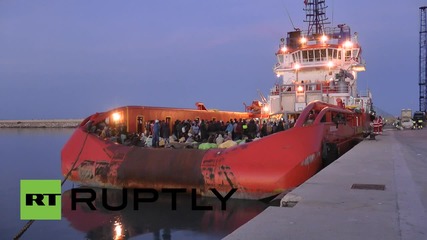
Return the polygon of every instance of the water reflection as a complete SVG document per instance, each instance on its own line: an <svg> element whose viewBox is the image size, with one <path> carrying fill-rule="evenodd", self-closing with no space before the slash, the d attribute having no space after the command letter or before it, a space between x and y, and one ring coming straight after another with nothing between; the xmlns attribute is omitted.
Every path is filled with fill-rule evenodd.
<svg viewBox="0 0 427 240"><path fill-rule="evenodd" d="M171 194L159 193L159 199L155 202L138 202L139 210L134 210L134 196L131 190L124 196L121 190L108 189L107 196L108 205L113 206L119 206L123 204L123 198L127 196L128 202L127 207L119 211L110 211L105 209L102 205L102 193L101 189L93 188L96 192L96 199L93 203L97 209L92 211L86 203L77 203L76 210L71 210L71 190L66 191L62 197L62 206L63 216L71 223L72 227L80 231L85 232L88 239L126 239L137 236L144 236L148 239L188 239L190 234L192 239L221 239L263 211L268 205L259 201L229 199L226 203L226 210L221 210L221 202L216 198L197 198L197 206L212 206L214 210L208 211L192 210L192 200L191 195L177 194L176 203L176 210L173 210Z"/></svg>
<svg viewBox="0 0 427 240"><path fill-rule="evenodd" d="M115 232L114 240L120 240L125 239L125 234L124 234L122 225L120 220L116 220L114 223L114 234Z"/></svg>

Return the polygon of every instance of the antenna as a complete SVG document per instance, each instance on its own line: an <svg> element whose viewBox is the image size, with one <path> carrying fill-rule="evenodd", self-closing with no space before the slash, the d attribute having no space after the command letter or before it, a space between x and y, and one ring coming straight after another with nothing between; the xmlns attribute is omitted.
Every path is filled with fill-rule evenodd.
<svg viewBox="0 0 427 240"><path fill-rule="evenodd" d="M297 28L295 28L295 27L292 20L287 8L286 5L284 7L287 15L291 23L293 28L295 29L293 30L297 30Z"/></svg>
<svg viewBox="0 0 427 240"><path fill-rule="evenodd" d="M325 14L325 10L328 6L325 6L325 0L305 0L304 2L305 6L304 11L306 11L306 20L303 21L309 23L308 30L308 35L317 34L322 34L324 31L324 25L326 24L330 24L330 22L326 22L328 19Z"/></svg>
<svg viewBox="0 0 427 240"><path fill-rule="evenodd" d="M332 7L331 22L332 26L334 23L334 2L336 1L332 0Z"/></svg>

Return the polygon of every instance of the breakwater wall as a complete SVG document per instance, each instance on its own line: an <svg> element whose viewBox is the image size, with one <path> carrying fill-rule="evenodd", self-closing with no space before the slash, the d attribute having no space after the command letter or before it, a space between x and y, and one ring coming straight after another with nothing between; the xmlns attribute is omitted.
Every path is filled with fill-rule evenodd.
<svg viewBox="0 0 427 240"><path fill-rule="evenodd" d="M78 126L83 120L84 119L54 119L52 120L0 120L0 128L74 128Z"/></svg>

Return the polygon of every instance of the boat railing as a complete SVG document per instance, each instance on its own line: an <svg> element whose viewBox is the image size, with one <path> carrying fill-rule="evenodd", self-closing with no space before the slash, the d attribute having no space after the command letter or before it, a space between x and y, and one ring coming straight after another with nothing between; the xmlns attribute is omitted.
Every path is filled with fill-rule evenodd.
<svg viewBox="0 0 427 240"><path fill-rule="evenodd" d="M324 121L326 122L343 123L347 121L346 115L351 115L354 113L351 111L346 109L342 109L337 107L325 107L325 108L321 110L314 122L314 124L317 124ZM328 112L332 112L337 113L338 116L334 117L330 117L332 118L327 120L326 115Z"/></svg>
<svg viewBox="0 0 427 240"><path fill-rule="evenodd" d="M324 27L322 34L309 34L308 30L300 31L302 30L293 31L288 33L286 40L286 44L292 48L296 48L301 45L299 39L304 36L307 40L306 44L310 45L310 41L317 45L318 39L321 35L326 35L329 39L327 44L336 43L340 44L345 41L352 39L357 44L357 38L351 35L350 27L344 24L343 24L338 27Z"/></svg>
<svg viewBox="0 0 427 240"><path fill-rule="evenodd" d="M322 57L321 59L315 60L303 59L301 62L301 66L308 67L324 67L330 60L329 61L327 57ZM277 63L275 67L272 69L275 71L279 70L284 71L289 71L294 72L295 70L294 66L295 62L289 62L285 63Z"/></svg>
<svg viewBox="0 0 427 240"><path fill-rule="evenodd" d="M345 56L342 61L341 59L337 60L332 58L328 56L323 56L319 57L312 57L302 58L299 60L295 61L279 62L273 67L273 71L278 72L276 71L283 72L294 72L295 68L294 67L296 63L299 63L301 67L306 68L311 68L322 67L326 66L329 62L334 61L342 62L343 65L349 67L359 67L359 68L365 65L365 60L360 57L357 57Z"/></svg>
<svg viewBox="0 0 427 240"><path fill-rule="evenodd" d="M300 127L305 126L306 123L308 118L313 116L310 115L314 113L315 114L315 118L311 120L313 120L316 119L320 117L320 118L323 117L319 115L322 109L327 108L325 107L330 107L339 108L335 105L334 105L316 100L317 101L313 101L308 104L301 113L297 120L295 124L295 127Z"/></svg>
<svg viewBox="0 0 427 240"><path fill-rule="evenodd" d="M344 124L348 123L353 124L353 114L355 113L347 109L338 107L338 106L322 102L317 101L313 101L305 108L299 117L296 123L295 122L295 127L303 127L311 125L315 125L321 123L321 122L339 124Z"/></svg>
<svg viewBox="0 0 427 240"><path fill-rule="evenodd" d="M364 90L366 91L358 91L358 95L359 97L372 98L371 92L368 90Z"/></svg>
<svg viewBox="0 0 427 240"><path fill-rule="evenodd" d="M300 83L287 84L277 85L272 88L270 94L272 95L287 94L304 93L302 92L309 93L323 93L327 94L332 93L349 93L349 84L346 82L334 83L336 82L326 82L304 83L303 81Z"/></svg>

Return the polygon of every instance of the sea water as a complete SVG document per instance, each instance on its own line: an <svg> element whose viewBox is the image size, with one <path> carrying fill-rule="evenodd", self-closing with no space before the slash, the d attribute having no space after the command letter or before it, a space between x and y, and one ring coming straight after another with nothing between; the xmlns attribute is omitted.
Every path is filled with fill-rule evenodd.
<svg viewBox="0 0 427 240"><path fill-rule="evenodd" d="M221 210L219 202L215 202L215 198L203 198L197 200L199 205L213 206L213 211L197 211L191 209L191 197L183 196L177 200L177 209L172 211L170 198L160 198L154 203L142 203L139 210L135 210L130 206L120 211L109 211L97 205L97 210L90 210L85 204L80 204L76 210L69 210L69 202L63 200L70 194L70 189L76 187L72 182L67 181L62 187L63 196L62 207L62 220L37 220L27 229L20 239L181 239L221 239L254 217L266 208L266 204L258 201L228 200L226 211ZM0 129L0 192L0 239L11 239L16 236L27 222L26 220L20 220L20 202L19 195L21 179L57 179L62 180L60 154L62 148L72 133L74 129ZM120 205L122 197L121 191L110 190L108 198L112 205Z"/></svg>

